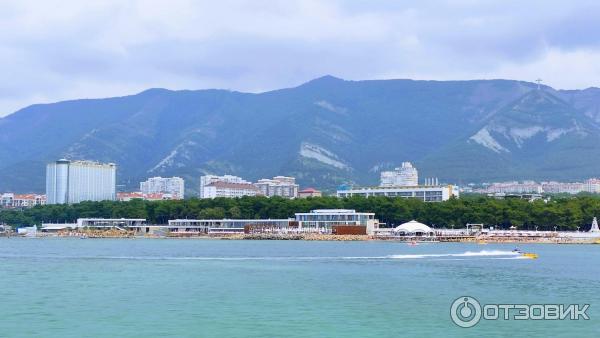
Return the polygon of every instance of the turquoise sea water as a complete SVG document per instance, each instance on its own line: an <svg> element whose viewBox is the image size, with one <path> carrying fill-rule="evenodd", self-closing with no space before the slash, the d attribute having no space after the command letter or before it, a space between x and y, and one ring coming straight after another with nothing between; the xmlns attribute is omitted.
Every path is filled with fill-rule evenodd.
<svg viewBox="0 0 600 338"><path fill-rule="evenodd" d="M531 337L600 337L600 245L522 245L520 249L541 254L538 260L519 259L509 253L515 245L425 244L413 247L401 243L383 242L226 241L222 240L111 239L44 239L0 238L0 337L40 336L45 337L139 337L159 336L188 337L384 337L417 336L472 337L517 335ZM591 303L588 321L482 321L473 328L465 329L452 324L449 313L452 301L462 295L474 296L482 303Z"/></svg>

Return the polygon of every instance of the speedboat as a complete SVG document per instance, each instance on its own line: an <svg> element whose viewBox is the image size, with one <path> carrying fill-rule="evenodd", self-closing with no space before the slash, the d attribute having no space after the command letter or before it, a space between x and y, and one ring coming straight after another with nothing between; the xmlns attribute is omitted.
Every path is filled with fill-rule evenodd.
<svg viewBox="0 0 600 338"><path fill-rule="evenodd" d="M520 250L517 248L513 249L515 250L511 250L516 253L517 253L521 256L530 259L536 259L540 256L538 254L534 253L530 253L524 252Z"/></svg>

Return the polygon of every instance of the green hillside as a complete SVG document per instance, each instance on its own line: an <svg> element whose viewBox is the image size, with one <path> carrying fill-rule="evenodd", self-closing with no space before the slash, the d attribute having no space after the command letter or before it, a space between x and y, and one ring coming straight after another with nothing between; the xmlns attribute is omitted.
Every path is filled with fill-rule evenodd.
<svg viewBox="0 0 600 338"><path fill-rule="evenodd" d="M156 175L179 175L186 178L188 191L196 191L200 175L207 173L239 175L251 180L278 175L295 175L302 186L315 186L331 190L340 184L376 184L381 171L398 165L403 161L413 161L419 166L421 176L436 176L447 182L461 183L516 178L572 179L596 175L600 171L598 129L593 112L600 96L600 91L556 91L548 87L538 90L535 84L506 80L445 81L384 80L372 81L346 81L328 75L297 87L258 94L251 94L219 90L177 91L153 89L127 97L69 101L27 107L0 120L0 191L44 192L44 164L57 158L90 159L118 163L118 182L133 190L141 179Z"/></svg>

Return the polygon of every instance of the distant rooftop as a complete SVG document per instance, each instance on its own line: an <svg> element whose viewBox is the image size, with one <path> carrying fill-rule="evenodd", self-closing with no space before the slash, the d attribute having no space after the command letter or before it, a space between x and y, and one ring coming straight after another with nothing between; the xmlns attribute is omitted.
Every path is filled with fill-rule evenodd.
<svg viewBox="0 0 600 338"><path fill-rule="evenodd" d="M58 163L63 164L67 163L68 164L78 164L85 165L104 166L116 166L116 164L114 163L102 163L98 161L88 160L72 160L64 159L64 158L58 160L52 163Z"/></svg>
<svg viewBox="0 0 600 338"><path fill-rule="evenodd" d="M299 191L299 193L309 193L320 192L320 191L315 189L315 188L310 187Z"/></svg>
<svg viewBox="0 0 600 338"><path fill-rule="evenodd" d="M316 210L311 210L312 213L354 213L357 211L353 209L314 209Z"/></svg>
<svg viewBox="0 0 600 338"><path fill-rule="evenodd" d="M216 181L205 186L210 187L222 188L235 189L243 189L254 190L258 190L258 188L252 184L246 183L235 183L219 181Z"/></svg>

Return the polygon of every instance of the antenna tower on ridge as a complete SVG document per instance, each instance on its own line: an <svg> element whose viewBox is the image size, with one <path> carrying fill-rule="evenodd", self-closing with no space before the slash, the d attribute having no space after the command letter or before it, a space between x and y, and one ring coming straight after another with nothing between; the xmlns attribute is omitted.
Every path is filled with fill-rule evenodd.
<svg viewBox="0 0 600 338"><path fill-rule="evenodd" d="M540 90L541 90L541 85L542 79L539 78L534 81L537 82L537 89Z"/></svg>

